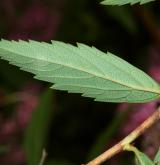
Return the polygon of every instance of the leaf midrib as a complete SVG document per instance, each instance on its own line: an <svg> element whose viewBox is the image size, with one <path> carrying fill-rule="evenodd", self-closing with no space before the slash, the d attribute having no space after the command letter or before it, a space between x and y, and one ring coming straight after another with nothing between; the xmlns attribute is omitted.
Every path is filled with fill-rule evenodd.
<svg viewBox="0 0 160 165"><path fill-rule="evenodd" d="M130 76L132 75L132 79L133 78L135 81L136 82L140 84L142 87L143 85L140 81L135 78L132 74L130 75L130 73L129 73L125 70L121 68L113 63L107 60L105 60L107 59L103 57L105 56L101 56L103 59L104 60L108 63L115 67L116 68L122 71L123 72L124 72L128 75ZM79 53L79 51L76 52L74 49L70 49L76 54L77 54L85 60L87 60L92 66L96 67L99 71L103 73L104 76L106 76L104 72L102 72L104 71L100 69L102 68L98 68L95 64L92 63L86 58ZM48 47L48 42L46 46L46 43L44 42L41 43L45 43L45 45L42 44L42 45L46 50L46 48L53 52L54 54L53 49L50 48L50 44ZM63 48L69 51L71 50L66 46L62 45L61 45ZM90 53L94 53L92 52L91 52L88 48L87 51L89 51ZM82 50L78 47L76 47L80 49L78 50ZM139 70L142 72L144 71ZM97 52L96 55L98 55ZM129 86L128 88L130 88Z"/></svg>

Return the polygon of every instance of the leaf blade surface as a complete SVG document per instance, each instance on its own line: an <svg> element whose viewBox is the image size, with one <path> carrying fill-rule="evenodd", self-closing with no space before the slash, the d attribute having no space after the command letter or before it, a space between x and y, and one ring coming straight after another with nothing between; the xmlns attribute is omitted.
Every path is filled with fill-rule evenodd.
<svg viewBox="0 0 160 165"><path fill-rule="evenodd" d="M29 42L23 41L13 41L1 40L0 45L0 58L7 60L12 64L20 67L22 70L30 72L36 75L35 78L41 80L53 83L55 84L51 88L62 90L66 90L72 93L80 93L84 96L93 98L97 101L110 102L146 102L151 101L158 98L160 94L160 87L155 81L142 71L120 58L110 53L104 53L94 47L90 47L83 44L78 44L77 47L69 44L66 44L62 42L54 41L50 44L42 42L30 41Z"/></svg>

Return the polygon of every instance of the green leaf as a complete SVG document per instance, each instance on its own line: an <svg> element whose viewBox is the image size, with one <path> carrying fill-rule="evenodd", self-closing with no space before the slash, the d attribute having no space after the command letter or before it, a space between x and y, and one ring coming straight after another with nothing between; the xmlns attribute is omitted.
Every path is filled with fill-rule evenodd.
<svg viewBox="0 0 160 165"><path fill-rule="evenodd" d="M53 41L53 44L43 43L32 41L27 42L25 41L18 41L20 42L2 40L0 43L0 56L4 59L10 61L11 64L21 67L22 70L28 71L36 75L35 78L53 83L55 83L51 88L62 90L67 90L72 93L82 93L82 96L88 97L95 98L96 101L111 102L146 102L154 100L158 98L160 94L160 87L155 81L142 71L135 67L118 57L110 53L104 53L94 47L90 47L83 44L78 44L78 47L67 44L61 42Z"/></svg>
<svg viewBox="0 0 160 165"><path fill-rule="evenodd" d="M160 147L155 157L154 161L156 165L160 165Z"/></svg>
<svg viewBox="0 0 160 165"><path fill-rule="evenodd" d="M101 4L106 5L120 5L131 4L132 5L137 3L144 4L152 1L154 0L105 0L101 2Z"/></svg>
<svg viewBox="0 0 160 165"><path fill-rule="evenodd" d="M28 165L38 165L40 162L42 156L42 152L45 147L45 144L48 131L51 120L53 116L52 117L53 112L53 108L52 107L53 103L52 98L53 100L53 92L49 89L42 94L41 100L36 110L33 112L32 119L27 129L24 142L24 147L26 151L27 157Z"/></svg>
<svg viewBox="0 0 160 165"><path fill-rule="evenodd" d="M154 165L154 162L146 155L138 150L137 148L130 145L128 146L127 147L126 145L125 150L134 152L136 159L136 165Z"/></svg>

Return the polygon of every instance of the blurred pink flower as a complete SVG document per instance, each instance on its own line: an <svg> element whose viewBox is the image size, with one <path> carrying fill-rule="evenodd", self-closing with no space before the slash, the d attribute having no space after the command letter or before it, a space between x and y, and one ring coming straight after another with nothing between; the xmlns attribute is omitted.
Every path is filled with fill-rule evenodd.
<svg viewBox="0 0 160 165"><path fill-rule="evenodd" d="M154 66L150 68L149 73L157 82L160 82L160 71L159 73L160 66Z"/></svg>
<svg viewBox="0 0 160 165"><path fill-rule="evenodd" d="M15 146L17 147L12 147L14 148L10 150L10 152L1 159L1 164L6 165L20 165L25 164L25 161L26 159L24 151L19 147Z"/></svg>
<svg viewBox="0 0 160 165"><path fill-rule="evenodd" d="M9 119L4 122L3 123L1 126L0 131L0 143L4 143L5 141L5 143L11 140L10 138L12 138L12 136L16 134L17 130L18 130L17 127L16 123L14 119Z"/></svg>
<svg viewBox="0 0 160 165"><path fill-rule="evenodd" d="M47 41L53 39L55 36L57 32L60 21L60 14L58 11L51 9L50 8L40 4L36 4L32 6L28 7L22 16L16 21L15 26L11 29L13 29L9 35L8 36L9 39L26 39L24 40L30 39Z"/></svg>
<svg viewBox="0 0 160 165"><path fill-rule="evenodd" d="M142 135L143 141L142 139L141 145L146 154L148 155L153 159L159 148L160 144L160 133L159 135L160 129L160 122L157 122L155 125L148 130Z"/></svg>
<svg viewBox="0 0 160 165"><path fill-rule="evenodd" d="M20 136L24 131L28 124L31 119L32 113L35 109L38 104L39 97L40 91L41 93L41 88L40 84L36 83L31 83L27 85L17 94L18 101L19 99L20 101L17 105L15 109L15 113L10 118L4 119L3 120L1 123L0 130L0 145L4 145L4 144L10 147L10 151L6 154L0 157L0 162L4 165L8 165L13 164L20 165L25 163L25 156L24 152L20 147L20 142L18 137L20 137Z"/></svg>
<svg viewBox="0 0 160 165"><path fill-rule="evenodd" d="M21 91L18 97L21 97L21 102L16 108L17 115L16 116L16 121L19 127L19 128L23 129L26 128L27 125L31 118L32 114L32 113L35 109L38 103L38 101L39 97L38 97L40 93L40 88L42 88L38 85L40 84L31 84L27 86L23 89L22 93Z"/></svg>
<svg viewBox="0 0 160 165"><path fill-rule="evenodd" d="M144 104L134 104L130 107L131 111L131 112L127 118L127 119L121 130L121 132L123 135L127 135L128 134L141 124L144 120L148 118L155 110L157 106L158 101L153 101L155 102L152 102Z"/></svg>
<svg viewBox="0 0 160 165"><path fill-rule="evenodd" d="M160 50L158 48L152 47L150 51L150 55L149 64L150 66L148 70L148 74L152 77L158 82L160 82Z"/></svg>

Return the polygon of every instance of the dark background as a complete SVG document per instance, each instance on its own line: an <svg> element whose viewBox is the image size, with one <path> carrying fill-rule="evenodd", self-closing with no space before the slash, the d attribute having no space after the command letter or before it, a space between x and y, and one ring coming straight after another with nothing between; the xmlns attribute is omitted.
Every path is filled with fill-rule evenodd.
<svg viewBox="0 0 160 165"><path fill-rule="evenodd" d="M159 11L160 5L159 1L152 2L142 6L136 5L132 6L128 5L122 6L103 6L99 4L100 0L4 0L0 0L0 38L17 40L22 39L26 40L30 39L49 42L52 40L58 40L71 43L75 45L78 42L94 46L106 52L108 51L126 60L141 69L147 72L156 80L160 82L160 30L159 26L160 22L160 15ZM53 116L50 123L46 128L50 128L44 137L44 147L48 155L44 164L67 165L81 164L93 158L114 144L121 138L125 136L151 114L157 106L158 101L151 103L137 105L103 103L94 102L90 99L82 97L78 94L69 94L66 92L53 91L54 96L52 105L47 106L45 111L53 111ZM27 158L25 150L23 148L24 139L26 139L26 130L31 123L32 113L40 103L41 95L45 89L51 85L40 81L34 80L31 74L21 71L17 67L11 66L6 62L0 59L0 161L2 165L20 165L27 164ZM138 139L135 144L142 150L149 154L152 159L160 143L156 130L160 128L156 126L147 132L152 132L151 136L149 133ZM117 156L105 164L119 165L132 164L133 155L126 153ZM48 120L44 118L37 127L41 127ZM37 143L41 137L37 136L35 143Z"/></svg>

